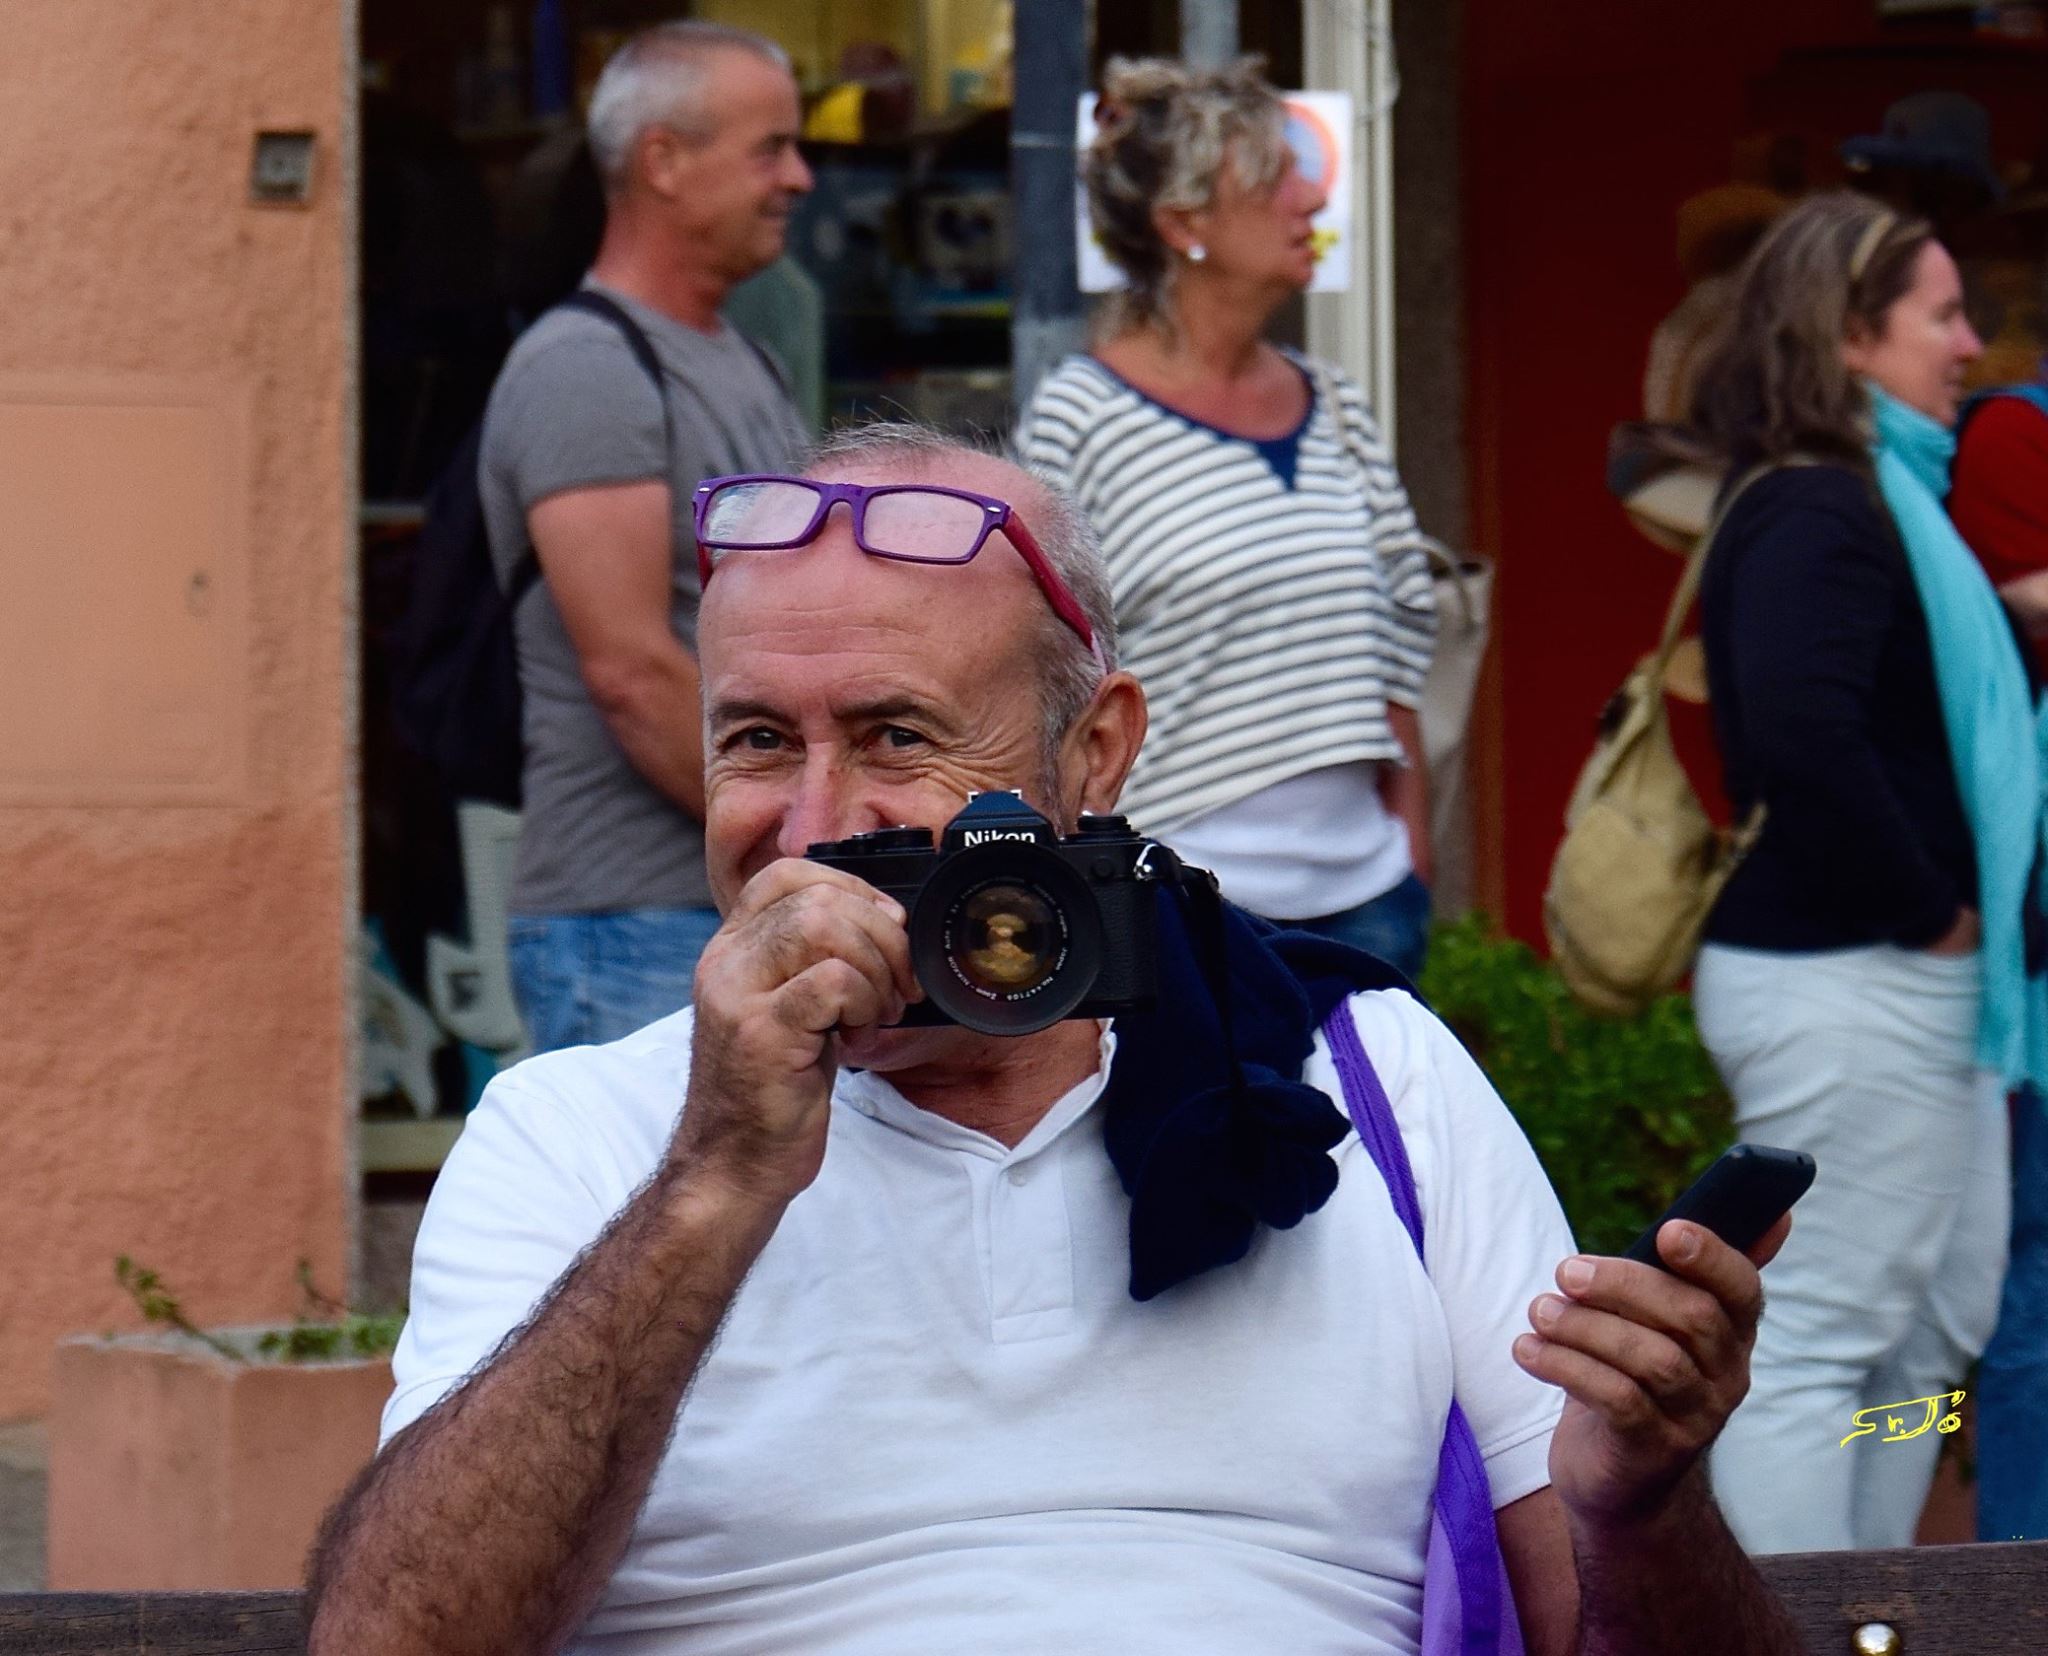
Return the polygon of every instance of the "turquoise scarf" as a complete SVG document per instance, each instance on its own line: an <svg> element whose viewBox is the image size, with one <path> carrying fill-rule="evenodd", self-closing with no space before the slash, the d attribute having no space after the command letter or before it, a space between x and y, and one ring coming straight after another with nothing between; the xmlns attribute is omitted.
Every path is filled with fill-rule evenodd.
<svg viewBox="0 0 2048 1656"><path fill-rule="evenodd" d="M2048 978L2026 976L2022 916L2036 857L2044 846L2043 786L2048 777L2048 719L2034 707L2014 636L1996 592L1943 509L1956 439L1949 429L1870 384L1877 436L1873 447L1879 487L1902 538L1931 635L1938 691L1961 798L1975 843L1983 935L1983 991L1977 1046L1979 1064L2000 1074L2009 1087L2048 1083Z"/></svg>

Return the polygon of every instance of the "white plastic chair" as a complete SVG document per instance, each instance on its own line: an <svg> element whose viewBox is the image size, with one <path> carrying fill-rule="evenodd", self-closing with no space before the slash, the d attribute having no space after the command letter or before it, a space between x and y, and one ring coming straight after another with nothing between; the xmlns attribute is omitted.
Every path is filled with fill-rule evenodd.
<svg viewBox="0 0 2048 1656"><path fill-rule="evenodd" d="M426 972L430 1003L443 1028L459 1039L497 1055L500 1069L525 1054L527 1043L511 987L507 938L509 899L520 821L518 813L493 804L466 800L456 808L471 940L468 944L443 935L429 935L426 946Z"/></svg>

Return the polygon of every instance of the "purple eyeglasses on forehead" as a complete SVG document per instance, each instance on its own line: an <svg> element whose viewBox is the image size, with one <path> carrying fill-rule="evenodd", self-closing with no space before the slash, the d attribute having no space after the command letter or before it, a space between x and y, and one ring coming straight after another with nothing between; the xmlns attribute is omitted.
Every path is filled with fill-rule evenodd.
<svg viewBox="0 0 2048 1656"><path fill-rule="evenodd" d="M847 504L857 546L868 555L903 562L940 565L968 563L979 553L992 531L1000 529L1030 570L1056 615L1100 658L1093 630L1083 609L1011 505L1000 499L939 485L831 483L777 474L749 474L710 478L696 489L693 502L700 582L708 587L719 553L794 549L811 543L821 531L834 505Z"/></svg>

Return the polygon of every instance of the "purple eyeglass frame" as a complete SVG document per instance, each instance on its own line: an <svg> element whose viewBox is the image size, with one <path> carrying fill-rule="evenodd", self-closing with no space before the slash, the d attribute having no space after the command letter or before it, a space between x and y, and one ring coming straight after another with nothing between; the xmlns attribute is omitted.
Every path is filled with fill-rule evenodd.
<svg viewBox="0 0 2048 1656"><path fill-rule="evenodd" d="M1098 649L1086 614L1013 507L1006 501L961 489L931 484L878 484L831 483L781 474L737 474L706 479L694 492L693 507L700 585L708 585L713 571L712 551L759 551L794 549L814 542L834 506L842 502L848 506L856 543L865 554L893 561L935 565L960 565L970 562L981 550L992 531L999 529L1020 554L1058 618L1072 629L1090 651ZM935 494L970 501L983 509L982 528L970 549L958 556L921 556L880 549L870 544L865 533L865 508L873 497L901 493ZM706 519L713 495L729 485L783 482L812 490L819 500L816 511L802 533L789 539L736 546L709 538Z"/></svg>

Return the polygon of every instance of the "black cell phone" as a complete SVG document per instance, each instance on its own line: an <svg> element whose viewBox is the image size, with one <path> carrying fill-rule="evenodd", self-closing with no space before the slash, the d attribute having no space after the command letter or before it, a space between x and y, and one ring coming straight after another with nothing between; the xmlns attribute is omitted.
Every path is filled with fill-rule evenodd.
<svg viewBox="0 0 2048 1656"><path fill-rule="evenodd" d="M1737 1251L1747 1252L1810 1187L1816 1174L1815 1159L1804 1152L1745 1143L1735 1145L1710 1165L1628 1249L1623 1257L1669 1270L1655 1248L1656 1235L1664 1224L1677 1218L1704 1226Z"/></svg>

